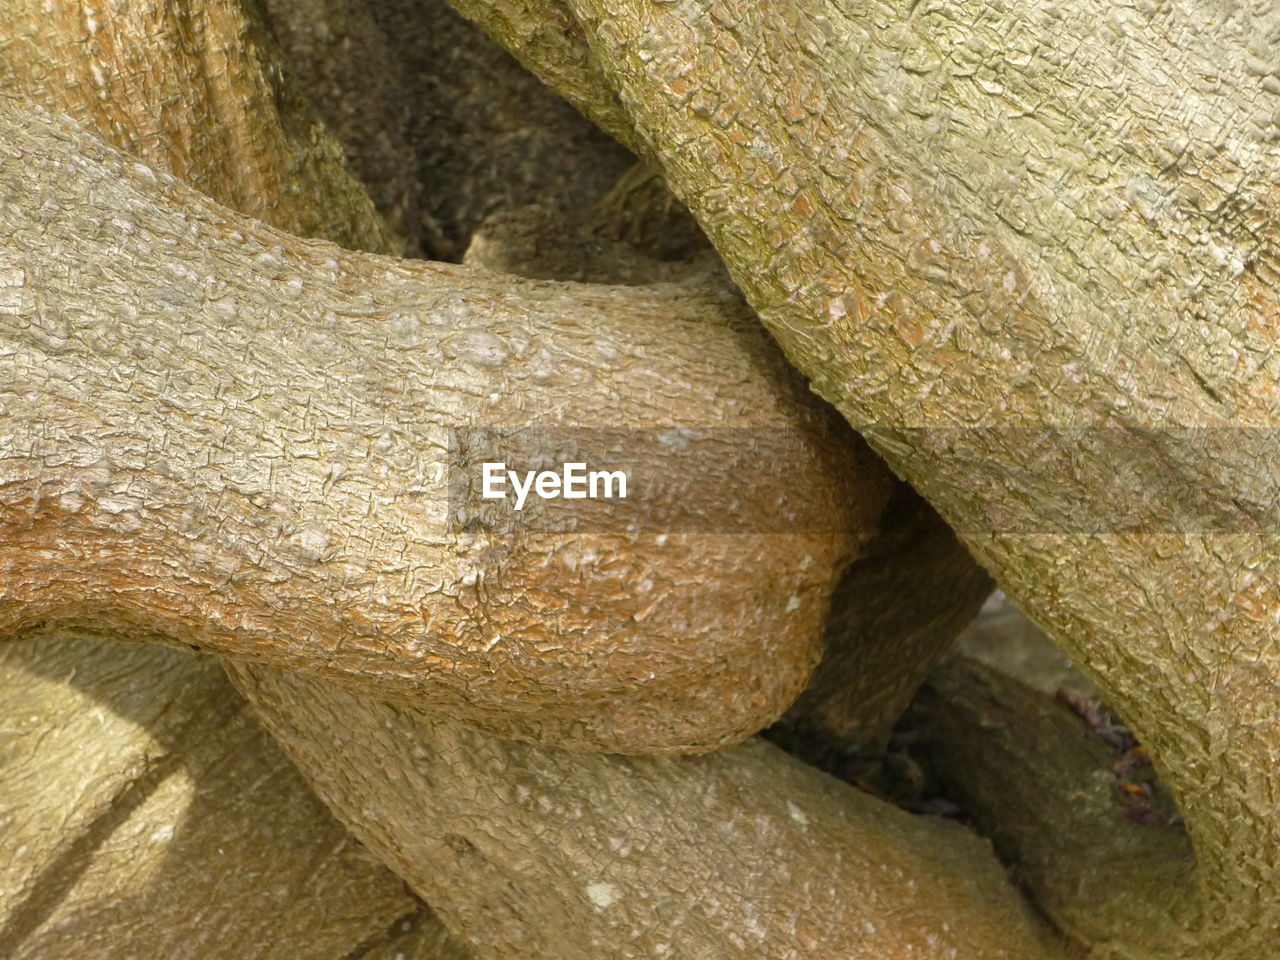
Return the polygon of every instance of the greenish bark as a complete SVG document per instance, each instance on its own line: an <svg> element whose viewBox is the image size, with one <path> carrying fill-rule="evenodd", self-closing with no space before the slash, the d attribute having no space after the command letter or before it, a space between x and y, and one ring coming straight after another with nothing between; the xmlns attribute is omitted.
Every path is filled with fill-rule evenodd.
<svg viewBox="0 0 1280 960"><path fill-rule="evenodd" d="M127 957L203 960L210 957L253 957L265 960L334 960L358 955L365 945L396 937L407 922L420 934L402 960L463 960L466 951L448 939L440 923L332 817L227 681L217 661L152 647L56 638L0 646L0 700L6 708L0 762L0 954L10 960L117 960Z"/></svg>

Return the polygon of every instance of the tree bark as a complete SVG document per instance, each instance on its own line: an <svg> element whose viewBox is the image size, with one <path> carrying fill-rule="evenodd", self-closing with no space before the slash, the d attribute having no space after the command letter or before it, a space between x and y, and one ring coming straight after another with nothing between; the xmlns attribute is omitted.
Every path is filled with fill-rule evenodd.
<svg viewBox="0 0 1280 960"><path fill-rule="evenodd" d="M979 851L971 849L965 856L965 860L973 856L975 864L986 879L993 901L991 905L992 922L997 928L1004 924L1010 924L1016 938L1038 936L1024 919L1019 919L1019 908L1014 893L998 881L998 874L992 872L992 865ZM770 915L766 921L751 923L751 936L755 936L767 926L775 928L786 923L786 896L781 896L783 892L774 887L770 897L778 902L770 902L765 907ZM699 932L695 939L702 950L721 952L724 943L735 943L738 933L717 928L713 924ZM453 891L450 902L455 905L461 895L469 902L484 902L486 896L493 896L495 890L501 890L507 883L501 878L497 878L497 886L483 886L487 882L494 881L495 877L471 877L467 880L481 885L473 892L463 892ZM485 926L483 914L479 919L465 911L453 917L457 928L483 940L497 936L501 933ZM754 881L749 875L728 879L727 890L714 886L699 894L701 900L708 902L733 892L740 899ZM840 925L845 918L814 918L812 937L828 941L833 937L847 937L851 934L842 932ZM556 908L543 923L553 922L557 915L563 915L563 902L574 902L580 891L572 890L549 890L544 897ZM666 871L661 857L648 862L637 878L637 882L650 886ZM693 860L699 857L698 847L704 844L699 833L705 829L705 824L690 824L690 841L684 846L684 854L687 859ZM420 805L410 797L401 797L407 808L400 813L406 823L406 829L417 827L416 813ZM675 791L699 791L699 778L695 771L677 777ZM648 809L648 797L640 797L634 801L634 814L651 818L663 816L661 808ZM687 301L691 297L708 297L708 292L699 293L696 284L681 291L672 291L676 301ZM657 269L660 274L671 276L689 271L673 266L669 269L659 264L640 265L637 260L635 269ZM741 361L724 358L708 357L708 366L726 364L723 370L741 370ZM882 477L875 466L867 470L867 485L865 489L869 494L879 484L883 485L882 480L877 480L877 476ZM684 330L673 335L668 326L659 325L654 328L655 339L674 337L680 340L685 334ZM969 929L971 924L977 924L977 930L987 919L985 914L973 919L961 918L956 920L961 929ZM941 913L929 920L936 928L939 923L946 929L948 913ZM569 771L576 767L577 762L568 758L557 758L554 762L561 764ZM776 376L778 371L768 364L759 374L766 379ZM364 814L348 807L343 812L353 816L358 824L364 818ZM873 816L864 827L874 835L879 820ZM764 662L763 657L761 662L755 665L759 668L774 671L778 664ZM329 738L324 730L315 730L310 734L322 742ZM612 776L626 776L620 771L615 771L610 767L604 767L599 773L608 773ZM919 867L908 855L908 859L896 867L908 868ZM711 293L712 300L728 304L732 302L718 293ZM874 505L874 497L868 497L868 514L878 512ZM986 933L969 931L962 936L987 937ZM490 283L507 285L510 279L493 278ZM966 901L958 904L948 904L947 908L966 909ZM403 844L412 844L418 840L414 835L407 835ZM430 864L423 863L416 866L420 873L430 869ZM378 948L385 948L384 952L393 948L389 941L380 944ZM958 871L955 878L956 883L968 882ZM771 537L768 544L775 548L780 541ZM548 866L555 859L544 850L540 853L548 857ZM700 350L703 343L700 339L690 347ZM892 840L886 840L889 854L893 854ZM964 841L958 841L957 851L964 852ZM722 380L724 371L717 369L716 380ZM599 788L609 788L603 781L595 784ZM677 928L675 942L681 942L680 932ZM758 623L751 623L750 630L758 630ZM258 671L260 677L269 677L269 673ZM658 237L660 242L667 242L670 237ZM750 617L750 611L744 611L744 619ZM669 365L664 360L662 369L669 369ZM606 220L612 215L605 214L599 219ZM792 604L792 598L787 598L787 608ZM796 853L802 858L806 853L802 850ZM823 521L832 521L832 516L826 516ZM735 538L737 544L742 544L742 538ZM645 879L645 873L652 874L651 879ZM836 526L841 526L841 521L836 517ZM451 278L457 279L460 274L454 273ZM849 467L846 460L840 468ZM768 771L764 771L758 776L767 776ZM283 283L283 278L276 278L276 282ZM820 511L824 511L820 504L815 504ZM392 768L382 773L394 773ZM914 883L914 879L908 878L908 883ZM928 869L929 862L924 864L924 869ZM413 931L405 935L412 938ZM591 323L595 323L595 317L590 318ZM725 387L717 387L717 393ZM781 932L772 936L784 936ZM808 562L801 558L801 564ZM648 229L643 233L648 237ZM752 366L759 361L751 361ZM318 196L316 202L322 202ZM777 912L782 907L782 914ZM865 934L865 923L862 928Z"/></svg>
<svg viewBox="0 0 1280 960"><path fill-rule="evenodd" d="M419 935L403 960L463 960L467 955L435 918L331 816L225 678L217 661L151 647L55 638L0 646L0 699L6 710L0 764L0 954L10 960L116 960L129 956L183 960L239 956L278 960L336 960L385 940L395 941L407 922Z"/></svg>
<svg viewBox="0 0 1280 960"><path fill-rule="evenodd" d="M528 69L601 128L634 152L640 152L644 144L636 136L632 121L619 102L607 75L586 42L586 36L568 8L559 0L450 0L451 6L483 29L488 36L507 49Z"/></svg>
<svg viewBox="0 0 1280 960"><path fill-rule="evenodd" d="M1058 928L1099 958L1173 956L1185 947L1185 930L1195 924L1198 908L1193 881L1194 861L1184 828L1169 818L1162 785L1151 780L1144 751L1117 751L1060 701L974 661L958 658L944 662L930 675L905 724L912 754L922 759L947 792L1014 871L1014 876Z"/></svg>
<svg viewBox="0 0 1280 960"><path fill-rule="evenodd" d="M954 823L911 816L818 772L759 739L706 756L671 758L576 754L495 738L438 714L383 704L298 675L235 664L229 671L321 795L358 835L435 907L452 930L463 930L478 956L515 960L679 957L691 960L798 960L817 956L896 960L904 957L1062 960L1057 940L1025 907L985 844Z"/></svg>
<svg viewBox="0 0 1280 960"><path fill-rule="evenodd" d="M369 217L367 207L331 178L312 176L273 135L291 126L289 117L306 113L279 68L279 55L253 11L223 5L192 13L179 3L170 11L151 10L111 23L112 45L89 44L99 29L91 11L82 22L73 7L56 6L54 22L67 36L37 34L32 10L16 19L25 49L40 61L59 61L71 47L88 45L90 63L82 67L106 90L128 86L140 63L155 71L195 50L192 69L143 87L140 97L111 104L112 128L119 143L150 142L153 163L190 172L204 189L230 204L256 196L249 209L263 211L282 227L299 230L302 222L326 223L338 235L343 212L357 225ZM357 157L383 156L365 127L349 125L352 118L381 116L377 108L394 111L393 97L380 104L370 99L377 83L357 84L351 76L394 78L417 62L424 47L441 41L423 40L428 14L421 23L389 30L377 18L390 15L388 10L369 11L357 3L294 11L279 22L309 89L322 92ZM511 224L503 223L500 267L538 277L636 283L690 277L693 272L677 264L649 263L620 244L583 236L574 228L553 228L536 217L529 225L527 250L514 246ZM591 215L591 228L605 235L616 229L666 259L697 248L704 239L653 175L642 171L623 180ZM924 568L956 583L973 572L951 561L945 537L938 539L939 556L933 558L926 543L893 575L873 574L887 596L842 600L849 621L860 626L883 617L869 608L879 604L893 606L899 593L921 589ZM169 131L171 143L154 134L155 117L170 99L202 104L210 89L229 100L239 91L255 94L266 88L272 96L236 105L241 119L223 131ZM56 76L20 60L5 67L15 84L49 103L97 120L81 87L61 87ZM828 686L841 687L850 669L863 675L857 690L867 690L871 673L892 667L882 678L902 694L912 690L929 665L925 656L874 664L846 656L844 667L822 672ZM357 54L344 66L320 66L307 44L336 40L335 29L354 24ZM901 694L892 700L893 710L882 709L885 699L842 696L844 715L853 724L863 715L883 733L904 700ZM526 161L529 182L556 182L556 171L536 158ZM393 47L419 51L407 63L383 62L375 54ZM235 24L245 42L234 48L217 41ZM430 153L421 136L395 154L407 163L410 147ZM290 198L289 206L270 205L263 199L283 190ZM958 595L954 583L927 591L934 597ZM190 21L205 25L188 36L172 27ZM329 135L313 123L313 139L333 147ZM504 147L483 164L506 167ZM883 648L896 647L899 638L887 632L877 643ZM958 623L964 612L963 605L939 615ZM211 122L205 112L183 114L190 123ZM147 52L146 45L157 42L179 49ZM248 121L259 116L266 132L258 133ZM939 648L948 638L937 629L933 644ZM859 639L844 649L868 649L868 643ZM452 77L437 82L462 86L466 80ZM480 186L470 182L462 192L471 196ZM217 170L218 177L196 175L202 170ZM269 111L273 102L283 111L279 118ZM887 530L884 544L900 535ZM566 125L557 118L550 125L557 130ZM508 78L507 86L527 87ZM192 145L207 149L193 156ZM917 654L926 648L913 640ZM495 265L492 244L488 264Z"/></svg>
<svg viewBox="0 0 1280 960"><path fill-rule="evenodd" d="M564 64L604 77L621 100L641 150L660 160L668 183L696 215L765 323L813 384L938 508L1012 597L1088 672L1143 740L1176 793L1196 845L1207 922L1185 948L1188 956L1269 956L1280 884L1275 641L1280 630L1276 538L1277 270L1274 248L1279 90L1274 9L1256 4L1075 5L815 2L762 6L732 0L677 5L653 0L569 0L563 5L590 49L551 65L530 45L516 52L548 79Z"/></svg>
<svg viewBox="0 0 1280 960"><path fill-rule="evenodd" d="M118 4L95 0L45 2L6 0L0 31L0 82L7 91L22 93L51 108L69 114L122 149L160 170L167 171L230 207L299 235L324 237L345 247L391 253L399 250L360 183L351 175L341 146L324 127L311 104L283 79L283 59L256 9L234 0Z"/></svg>
<svg viewBox="0 0 1280 960"><path fill-rule="evenodd" d="M704 287L597 288L515 283L463 267L389 262L287 237L220 211L194 192L6 99L3 105L3 331L6 368L0 521L3 537L1 633L71 627L177 642L353 682L386 695L414 698L518 736L623 751L694 751L741 739L777 716L797 695L819 656L821 626L837 573L884 505L889 479L849 432L813 402L730 294ZM595 425L603 408L617 431L711 428L673 483L690 532L503 535L450 528L447 474L450 429L531 424L571 431ZM790 489L747 483L730 468L789 456L797 459Z"/></svg>
<svg viewBox="0 0 1280 960"><path fill-rule="evenodd" d="M857 768L872 765L883 754L894 728L937 659L946 652L992 590L992 582L933 509L906 484L897 485L877 537L864 548L837 586L825 631L825 655L806 688L779 723L789 747L821 767L857 773Z"/></svg>
<svg viewBox="0 0 1280 960"><path fill-rule="evenodd" d="M1006 586L1100 683L1148 742L1177 791L1197 844L1206 921L1169 948L1186 957L1268 957L1280 855L1274 838L1275 536L1274 408L1273 140L1271 26L1237 5L1216 21L1177 3L1153 11L969 7L875 4L855 10L831 2L764 10L737 4L627 4L623 16L592 0L493 5L511 42L622 139L658 159L788 353L960 531ZM647 581L635 567L590 571L615 585L619 608L598 605L600 581L553 581L592 607L588 625L544 591L546 540L518 556L457 552L462 538L419 542L423 449L445 450L421 425L476 424L477 400L514 417L592 413L614 396L597 385L558 402L535 368L542 357L580 361L591 349L563 320L587 330L614 311L608 344L631 361L695 339L675 360L689 382L627 381L621 394L642 426L680 397L749 412L759 405L754 378L721 395L725 364L775 379L728 297L698 286L629 292L515 285L470 271L345 256L232 220L101 152L77 159L73 133L8 119L4 179L20 258L0 261L0 313L16 319L8 360L38 373L4 398L19 428L3 453L19 550L3 560L29 602L9 626L129 629L430 696L443 708L521 736L627 749L696 749L739 738L794 693L815 649L777 608L822 599L848 545L823 538L821 570L788 583L808 550L733 553L690 538L670 562L668 604L633 610L619 599ZM505 620L424 651L411 647L424 612L458 625L497 609L516 618L517 644ZM317 174L305 194L338 198L337 222L359 211L341 177ZM763 388L769 413L811 423L792 386ZM772 677L758 624L781 626L788 676ZM231 146L198 142L188 164L254 139L256 123L236 121ZM656 648L624 648L637 620L660 635ZM52 582L49 559L77 551L69 583ZM270 101L252 70L242 93L254 111ZM660 693L634 689L656 652ZM433 317L468 326L460 341L430 330ZM338 369L351 388L338 398L316 365ZM689 623L703 663L673 649ZM261 177L265 197L294 189L274 171ZM448 375L419 396L426 360ZM1195 46L1169 59L1169 39L1196 32ZM814 514L840 495L816 480ZM229 203L253 199L222 173ZM198 373L168 381L167 359ZM498 328L469 320L477 309L494 312ZM815 463L846 455L818 442ZM242 432L214 436L214 414ZM567 656L555 637L588 638ZM691 692L717 669L723 687ZM1101 78L1132 77L1123 95ZM353 468L350 438L368 444ZM162 85L157 103L185 102ZM212 448L237 461L199 461ZM722 719L715 689L733 700ZM525 330L528 314L553 323Z"/></svg>

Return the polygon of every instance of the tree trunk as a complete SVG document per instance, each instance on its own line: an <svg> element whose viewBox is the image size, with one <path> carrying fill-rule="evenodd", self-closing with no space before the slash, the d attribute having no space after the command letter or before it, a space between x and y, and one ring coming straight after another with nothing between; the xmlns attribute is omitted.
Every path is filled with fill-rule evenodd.
<svg viewBox="0 0 1280 960"><path fill-rule="evenodd" d="M475 228L490 215L534 203L561 216L580 217L633 162L634 158L440 0L267 0L265 7L286 56L288 73L315 103L393 230L408 240L407 255L459 261Z"/></svg>
<svg viewBox="0 0 1280 960"><path fill-rule="evenodd" d="M696 215L763 320L812 383L941 511L1011 596L1089 673L1149 747L1177 795L1196 846L1205 917L1185 940L1188 957L1265 957L1273 950L1280 869L1276 719L1278 627L1276 417L1278 375L1275 236L1280 86L1272 5L1179 2L1118 7L1097 0L1073 5L812 2L762 6L732 0L676 5L648 0L544 2L584 40L569 58L523 42L527 29L492 29L543 77L601 75L620 99L639 147L660 162L669 184ZM464 2L463 11L491 18L530 16L505 3L485 13Z"/></svg>
<svg viewBox="0 0 1280 960"><path fill-rule="evenodd" d="M593 228L608 233L616 224L628 239L642 242L664 257L678 256L682 250L696 249L702 242L695 231L679 221L680 211L669 209L671 200L651 176L642 176L622 182L608 200L592 214ZM678 300L687 300L692 292L706 287L705 281L699 282L696 275L701 272L697 269L644 260L634 253L629 254L621 247L609 248L610 271L621 268L634 274L649 272L648 280L670 280L686 277L692 281L692 286L683 291L674 291ZM995 879L989 860L975 852L964 855L980 872L985 871L989 878L986 883L991 884L991 894L996 899L992 905L997 919L992 921L997 927L1004 923L1012 923L1015 938L1039 935L1031 933L1024 920L1019 920L1015 894ZM762 919L753 921L753 925L762 930L766 928L777 929L779 924L784 924L788 909L785 891L772 891L766 896L763 889L754 909ZM833 937L850 937L857 930L856 926L849 931L844 930L846 918L842 912L811 918L814 942L828 942ZM711 840L701 834L710 832L709 826L704 827L693 823L685 837L669 855L677 859L693 861L703 856L703 850ZM696 942L702 945L698 949L722 951L725 943L734 943L738 934L731 928L713 927L698 933ZM343 200L341 196L326 195L324 183L320 181L307 182L305 178L296 183L296 189L302 196L310 196L317 205L341 208ZM548 266L547 247L545 243L545 228L541 228L543 233L532 251L533 256L523 256L521 265L530 269L535 267L545 275L565 277L565 269L558 268L547 274ZM719 896L735 895L739 900L753 883L749 876L728 878L726 887L711 887L702 895L707 901ZM883 485L882 474L872 465L865 469L866 482L864 492L869 495L866 504L866 519L868 523L876 512L874 490L877 484ZM579 895L577 890L556 888L552 900L559 901L559 906L549 912L542 922L547 923L562 915L566 904L572 904ZM35 92L51 103L61 104L63 93L54 83L43 88L39 85L48 81L24 75L23 80L37 88ZM893 665L893 677L922 677L924 664L909 659ZM496 236L491 229L488 234L490 254L494 249L493 240L497 240L505 249L503 264L509 267L516 265L511 259L510 230L501 231L501 236ZM466 895L474 902L483 902L484 897L491 894L493 888L485 885L485 877L471 876L466 879L477 888ZM697 772L689 772L677 778L670 789L687 791L700 789ZM605 786L608 779L627 775L624 769L606 765L590 776L601 786ZM662 804L647 810L646 805L652 806L652 797L633 802L633 815L662 816ZM640 876L651 874L655 883L666 871L663 857L648 860ZM144 101L132 101L125 105L127 115L132 112L144 125L149 119L149 105ZM753 775L763 784L771 781L772 777L769 767L782 761L775 759L768 763L752 765ZM402 813L407 829L417 827L414 815L418 805L410 798L403 798L406 808ZM823 523L839 529L846 522L841 519L843 507L835 512L822 516ZM686 942L693 943L680 928L671 929L673 949L681 949ZM577 248L571 244L566 249L572 253L591 253L597 241L586 239ZM724 374L737 366L736 360L715 373L716 391L723 390ZM249 181L264 176L253 168L242 165L237 170L239 175ZM943 912L926 921L936 927L941 923L944 933L947 928L949 913ZM786 373L767 366L761 370L761 377L787 379ZM468 930L475 924L467 915L456 915L457 929ZM360 823L363 815L349 806L341 806L341 812L354 818L355 823ZM910 851L904 851L905 860L896 864L895 868L913 869ZM892 716L886 714L877 705L875 712L878 723L892 722ZM755 622L750 622L750 631L736 630L737 635L746 635L760 629L757 617ZM117 69L114 61L104 61L97 69L107 72ZM415 833L410 832L398 843L421 843ZM162 153L155 158L162 165L174 163L173 159ZM722 294L709 291L713 300L731 304ZM327 742L328 736L323 730L314 730L311 735ZM570 769L582 761L571 761L566 758L558 761ZM636 197L647 195L657 199L649 200L637 207ZM261 188L264 194L270 195L271 184L264 178ZM963 885L971 882L958 872L954 882ZM240 163L245 154L233 151L234 163ZM788 608L800 598L797 594L786 599ZM888 851L893 861L900 859L894 852L891 842ZM743 611L744 623L752 620L749 609ZM430 938L429 925L420 928L426 938ZM744 541L740 535L730 541L740 546ZM875 831L874 818L863 828ZM855 670L858 664L855 658L846 658ZM139 35L133 42L145 44L146 38ZM959 921L964 930L973 921ZM771 536L770 543L775 547L780 541ZM481 930L482 936L492 936L492 931ZM420 865L417 876L430 865ZM658 327L655 332L663 336L664 327ZM379 946L391 949L390 940ZM817 512L827 513L819 502ZM74 99L66 105L75 107L78 102ZM774 752L764 755L771 758L780 756ZM668 362L664 358L663 369L670 369ZM802 561L802 567L811 563L810 558ZM283 102L291 102L284 96L276 96ZM768 664L768 670L776 670L776 664ZM918 583L917 579L908 578L908 584ZM642 300L651 295L640 291ZM411 931L404 936L411 939L415 933ZM629 282L638 282L638 277L632 276ZM848 704L855 712L858 705ZM284 226L296 226L286 220ZM847 459L842 466L847 469L849 465ZM278 157L287 157L287 153L279 153ZM606 838L599 838L599 843L604 844ZM260 670L259 676L270 676ZM868 598L878 603L881 598ZM788 486L795 484L793 479L788 481ZM455 273L450 275L457 280L459 275ZM504 881L499 880L498 888L502 887ZM209 610L203 609L201 615L207 614ZM805 496L804 489L796 491ZM806 468L799 466L802 475ZM241 127L236 129L243 133L245 128ZM719 423L730 422L720 418ZM602 266L605 262L597 257ZM809 855L801 853L802 859ZM713 411L711 416L720 416ZM456 903L456 897L449 902ZM700 722L695 718L691 723ZM776 510L776 503L771 508Z"/></svg>

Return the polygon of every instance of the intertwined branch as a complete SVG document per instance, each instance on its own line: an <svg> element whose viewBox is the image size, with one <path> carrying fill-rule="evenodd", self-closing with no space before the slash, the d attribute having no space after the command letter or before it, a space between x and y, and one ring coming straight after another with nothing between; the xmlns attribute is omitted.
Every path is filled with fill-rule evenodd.
<svg viewBox="0 0 1280 960"><path fill-rule="evenodd" d="M0 633L71 628L202 645L245 662L234 673L329 802L365 840L492 956L600 956L660 951L678 927L693 957L958 949L963 956L1050 956L1055 949L981 850L953 829L906 820L755 743L697 760L590 758L491 737L652 752L699 750L741 740L787 707L817 659L822 615L842 564L867 542L912 544L882 513L890 482L873 464L859 470L856 498L842 500L834 472L858 450L806 397L731 293L697 268L632 289L525 282L487 269L389 260L299 240L238 217L19 102L5 99L0 320L13 385L4 400ZM662 168L789 359L954 526L1007 590L1089 671L1151 749L1187 820L1199 861L1160 955L1265 958L1277 885L1274 640L1277 636L1275 414L1276 17L1224 1L1204 5L862 4L548 0L460 6L597 122ZM58 13L48 62L91 64L79 87L55 70L24 70L36 8L13 3L6 80L229 204L294 230L385 251L392 242L307 107L284 93L267 33L235 3L166 4L110 21ZM606 533L501 543L445 527L437 477L450 427L590 423L607 406L616 425L798 427L812 442L791 494L855 536L682 534L658 544ZM844 621L889 626L873 652L897 708L982 582L947 546L888 582ZM899 622L876 607L930 563L973 582L950 603ZM847 733L838 675L797 707L800 727ZM1041 858L1035 817L1018 813L1002 848ZM697 477L711 519L734 496L730 476ZM900 673L888 662L893 637L932 631ZM1051 904L1076 937L1091 938L1076 902ZM836 890L818 919L788 891ZM1159 843L1162 874L1181 884L1182 849ZM940 875L932 906L909 891L930 870ZM1141 957L1154 946L1107 941L1098 950ZM758 859L786 866L781 880L742 868ZM657 907L691 898L675 929ZM417 704L396 708L362 699L356 689Z"/></svg>

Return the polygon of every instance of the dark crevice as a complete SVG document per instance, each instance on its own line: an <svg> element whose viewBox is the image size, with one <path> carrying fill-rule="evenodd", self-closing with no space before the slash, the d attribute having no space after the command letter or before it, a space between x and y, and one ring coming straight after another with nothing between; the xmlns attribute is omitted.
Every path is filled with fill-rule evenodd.
<svg viewBox="0 0 1280 960"><path fill-rule="evenodd" d="M341 960L362 960L379 947L387 946L419 929L431 915L430 907L415 898L416 908L394 919L385 928L370 935L344 956ZM405 890L412 896L411 891Z"/></svg>

